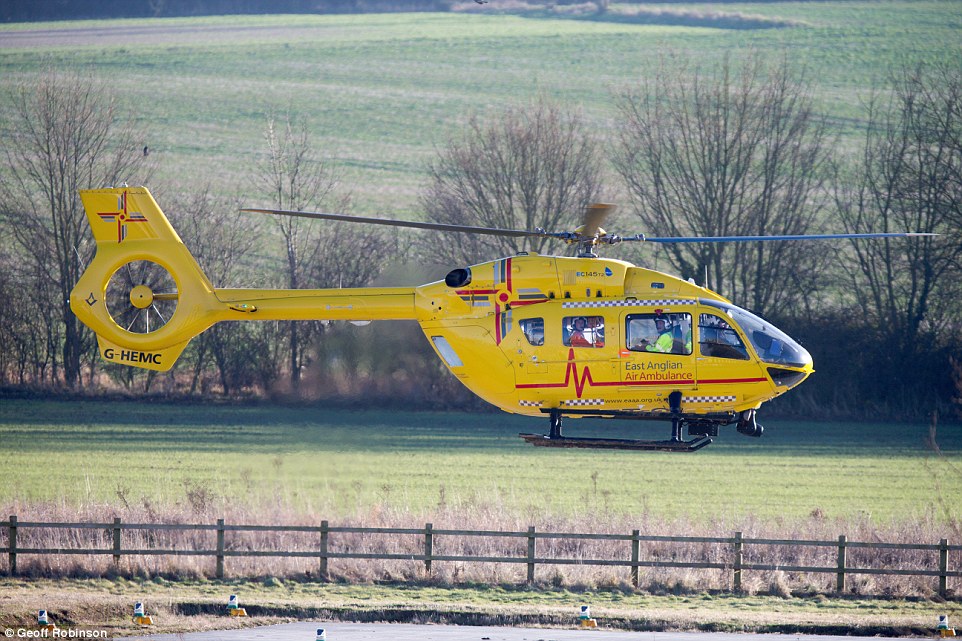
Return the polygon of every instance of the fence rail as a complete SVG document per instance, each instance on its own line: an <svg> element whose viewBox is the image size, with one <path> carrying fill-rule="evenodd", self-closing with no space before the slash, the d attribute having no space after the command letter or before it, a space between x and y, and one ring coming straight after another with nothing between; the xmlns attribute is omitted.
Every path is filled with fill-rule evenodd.
<svg viewBox="0 0 962 641"><path fill-rule="evenodd" d="M681 568L731 571L731 589L741 591L743 573L749 571L777 571L836 575L836 592L844 592L849 574L937 577L937 592L944 597L948 595L948 579L962 577L962 571L949 569L949 552L962 551L962 545L950 545L947 539L941 539L938 544L867 542L848 541L844 534L832 541L748 538L737 532L731 537L641 535L639 529L627 534L540 532L533 526L524 531L437 529L429 522L422 528L331 526L326 520L317 526L266 525L229 525L219 518L215 524L166 524L124 523L117 517L111 523L47 522L22 521L14 514L0 524L0 530L6 533L6 547L0 547L0 554L7 554L9 575L18 575L17 560L21 555L110 555L118 566L124 556L205 556L214 558L216 579L225 578L225 559L235 557L317 558L319 575L328 578L331 560L344 559L409 561L423 563L425 573L430 575L435 562L464 562L527 565L527 582L534 582L536 566L568 565L629 567L631 584L639 587L639 568ZM744 561L748 546L790 546L835 548L836 564L831 567L749 562ZM517 538L527 540L525 556L496 556L436 554L434 548L437 537ZM420 553L386 553L331 550L332 534L390 535L412 535L424 538ZM216 532L216 547L211 549L176 549L160 547L123 548L123 531ZM847 552L854 549L938 551L937 567L917 568L856 567L849 564ZM112 546L90 548L68 547L28 547L19 544L21 534L28 530L102 530L111 533ZM304 533L317 535L317 548L310 550L273 550L229 549L226 536L231 532ZM578 558L537 556L538 539L626 542L624 558ZM701 562L640 558L640 543L664 543L713 544L728 547L726 562Z"/></svg>

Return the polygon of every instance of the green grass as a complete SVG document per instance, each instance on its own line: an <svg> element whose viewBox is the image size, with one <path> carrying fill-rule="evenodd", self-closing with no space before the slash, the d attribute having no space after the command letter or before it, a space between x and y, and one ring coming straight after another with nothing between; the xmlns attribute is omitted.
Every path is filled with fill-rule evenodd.
<svg viewBox="0 0 962 641"><path fill-rule="evenodd" d="M266 111L290 108L310 123L319 147L339 160L360 210L417 211L417 194L426 177L425 165L472 111L490 113L543 92L584 111L603 139L609 136L615 115L611 93L648 74L661 56L675 51L707 65L728 52L737 60L753 49L768 58L787 56L817 80L820 104L848 136L862 112L860 102L874 81L886 76L889 66L903 61L946 60L959 56L962 10L958 2L950 1L786 2L711 5L672 5L672 9L758 15L796 22L796 28L712 29L710 20L667 25L627 19L571 19L513 15L432 13L334 16L280 16L84 22L0 26L0 40L30 28L160 27L160 34L98 37L74 44L0 47L0 99L48 65L61 70L82 69L107 80L140 127L160 166L155 183L182 192L197 191L207 181L223 192L245 192L261 143ZM0 129L11 127L7 110L0 110ZM184 35L182 28L202 29Z"/></svg>
<svg viewBox="0 0 962 641"><path fill-rule="evenodd" d="M958 497L962 495L962 426L940 427L939 440L948 457L939 460L925 447L926 425L772 422L761 440L744 437L727 428L713 445L695 454L555 450L528 447L515 434L546 429L541 421L497 413L474 414L358 411L262 406L234 407L204 404L140 404L131 402L3 400L0 411L0 504L26 518L42 505L78 507L102 506L122 512L125 504L193 508L187 496L193 489L215 510L226 504L251 507L251 519L265 506L296 519L364 517L380 510L394 510L411 520L448 511L538 520L602 513L614 519L679 520L702 528L731 528L746 521L774 524L807 521L814 511L827 521L905 524L921 521L939 523L960 517ZM658 439L668 431L665 425L568 421L572 433L610 431Z"/></svg>

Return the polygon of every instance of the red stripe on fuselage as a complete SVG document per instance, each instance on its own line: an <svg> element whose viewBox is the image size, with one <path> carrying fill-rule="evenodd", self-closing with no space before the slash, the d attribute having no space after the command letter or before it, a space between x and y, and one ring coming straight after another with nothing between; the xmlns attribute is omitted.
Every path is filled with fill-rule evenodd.
<svg viewBox="0 0 962 641"><path fill-rule="evenodd" d="M698 380L686 379L667 381L594 381L588 366L584 367L579 377L572 347L569 352L564 381L557 383L542 383L516 384L516 389L549 389L566 388L570 386L574 376L574 385L577 398L581 398L583 391L586 387L658 386L670 385L721 384L767 382L766 378L722 379L710 379Z"/></svg>

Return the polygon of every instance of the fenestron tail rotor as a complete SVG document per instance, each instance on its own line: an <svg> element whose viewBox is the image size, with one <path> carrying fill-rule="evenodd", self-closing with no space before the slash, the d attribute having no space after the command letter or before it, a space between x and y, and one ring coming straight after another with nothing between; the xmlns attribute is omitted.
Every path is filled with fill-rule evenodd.
<svg viewBox="0 0 962 641"><path fill-rule="evenodd" d="M108 312L112 319L121 329L134 334L149 334L158 330L168 323L176 311L179 295L176 282L170 273L163 266L148 260L136 260L124 264L111 276L106 290L105 301Z"/></svg>

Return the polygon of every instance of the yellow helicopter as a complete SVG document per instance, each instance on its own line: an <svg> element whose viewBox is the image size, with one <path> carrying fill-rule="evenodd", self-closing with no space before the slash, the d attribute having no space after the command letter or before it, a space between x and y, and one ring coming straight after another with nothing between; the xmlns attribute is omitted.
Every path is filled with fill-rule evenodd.
<svg viewBox="0 0 962 641"><path fill-rule="evenodd" d="M695 451L711 443L722 425L734 424L739 433L758 437L764 430L754 419L761 404L795 387L813 372L812 357L800 344L768 322L696 283L617 260L597 257L594 248L624 242L710 242L918 236L912 233L666 238L608 235L600 226L612 205L593 205L586 210L584 224L574 231L514 230L263 209L245 211L456 232L556 238L579 248L577 258L526 253L451 270L444 280L415 287L275 290L214 288L144 186L80 191L97 248L95 257L71 292L70 305L76 316L97 334L101 356L109 362L162 371L170 369L192 338L220 321L289 320L416 320L445 366L472 392L506 412L549 418L549 434L521 434L527 442L540 446ZM628 418L671 422L669 440L565 437L562 431L563 417Z"/></svg>

